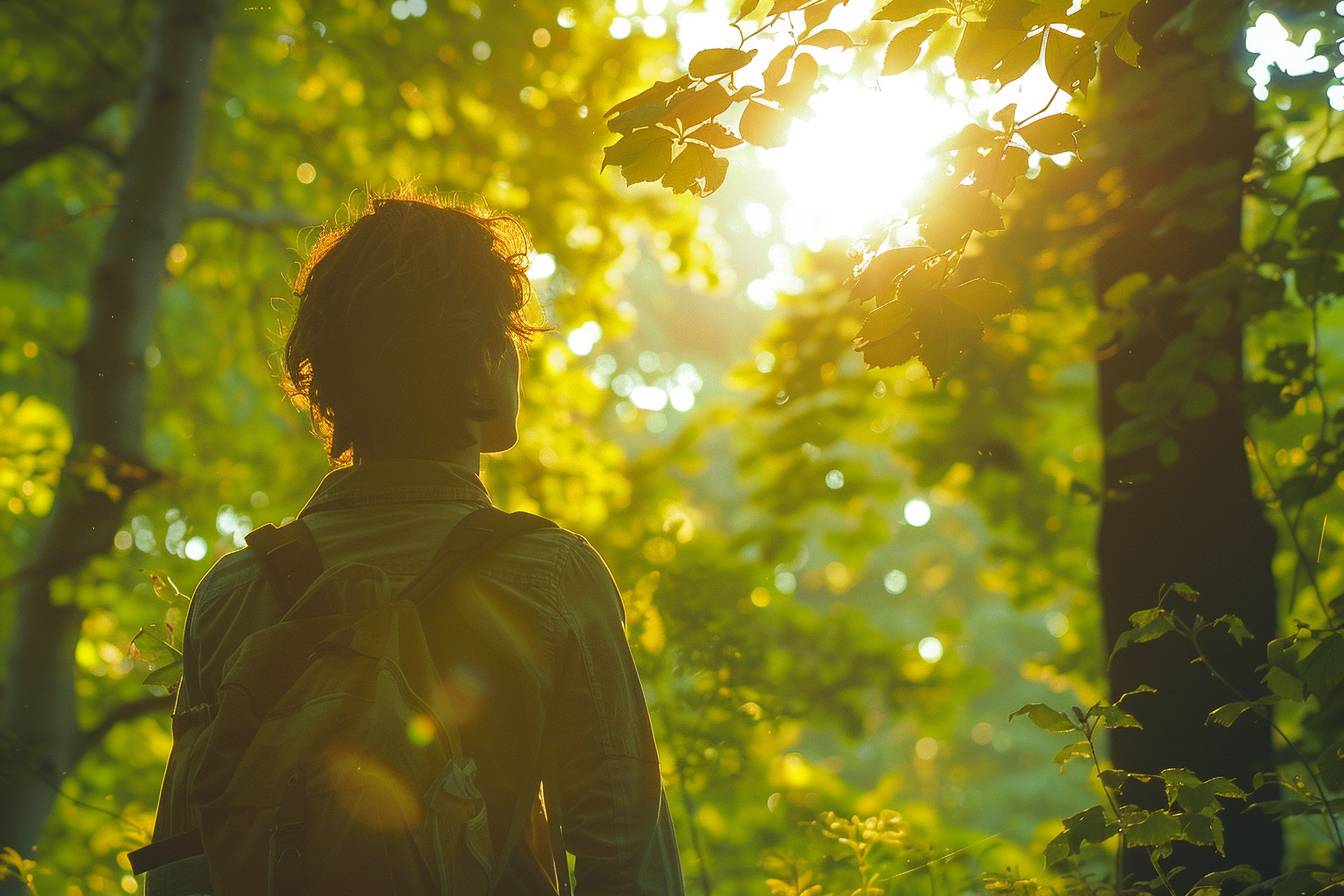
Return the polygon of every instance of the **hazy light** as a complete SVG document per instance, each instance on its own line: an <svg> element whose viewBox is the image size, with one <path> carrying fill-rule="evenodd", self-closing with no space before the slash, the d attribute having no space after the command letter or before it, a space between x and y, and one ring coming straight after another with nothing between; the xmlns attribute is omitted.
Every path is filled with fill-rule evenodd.
<svg viewBox="0 0 1344 896"><path fill-rule="evenodd" d="M635 406L644 410L660 411L668 405L668 394L662 389L654 386L640 385L633 388L630 393L630 400Z"/></svg>
<svg viewBox="0 0 1344 896"><path fill-rule="evenodd" d="M545 280L554 274L557 268L555 257L549 253L538 253L531 257L527 272L529 279L534 280Z"/></svg>
<svg viewBox="0 0 1344 896"><path fill-rule="evenodd" d="M1070 627L1069 621L1066 615L1055 610L1047 615L1045 621L1045 625L1050 634L1057 638L1062 638L1068 631Z"/></svg>
<svg viewBox="0 0 1344 896"><path fill-rule="evenodd" d="M693 391L689 386L679 384L671 387L668 391L670 402L673 409L681 412L685 412L690 410L694 404L695 399L695 395Z"/></svg>
<svg viewBox="0 0 1344 896"><path fill-rule="evenodd" d="M200 536L194 536L185 544L184 551L186 558L193 561L198 561L204 558L207 552L207 544L204 538Z"/></svg>
<svg viewBox="0 0 1344 896"><path fill-rule="evenodd" d="M782 182L782 222L786 238L795 243L828 238L855 238L871 231L873 226L909 215L911 200L933 169L932 148L967 122L966 112L930 93L925 72L914 72L880 80L880 87L864 86L851 80L826 79L827 87L810 101L813 117L795 120L786 145L759 153L762 165L775 171Z"/></svg>
<svg viewBox="0 0 1344 896"><path fill-rule="evenodd" d="M748 226L754 234L760 236L769 232L773 225L773 216L770 210L765 204L753 201L746 204L743 208L743 214Z"/></svg>
<svg viewBox="0 0 1344 896"><path fill-rule="evenodd" d="M1268 85L1271 79L1270 67L1275 66L1290 77L1325 72L1330 65L1324 55L1317 54L1316 47L1322 36L1320 29L1312 28L1307 31L1299 44L1292 41L1290 33L1272 13L1264 12L1246 32L1245 44L1248 51L1258 56L1248 71L1255 83L1254 94L1261 101L1268 98Z"/></svg>
<svg viewBox="0 0 1344 896"><path fill-rule="evenodd" d="M909 501L905 504L903 512L905 521L912 526L921 527L927 524L931 518L931 509L926 501L916 498Z"/></svg>
<svg viewBox="0 0 1344 896"><path fill-rule="evenodd" d="M918 739L915 745L915 754L920 760L929 761L933 760L937 755L939 751L939 746L937 741L933 738L925 736Z"/></svg>
<svg viewBox="0 0 1344 896"><path fill-rule="evenodd" d="M845 478L843 472L837 469L832 469L825 474L825 483L827 487L833 490L838 490L844 486Z"/></svg>
<svg viewBox="0 0 1344 896"><path fill-rule="evenodd" d="M932 636L927 636L918 642L917 650L921 658L931 664L936 663L943 657L944 649L942 642L936 637Z"/></svg>
<svg viewBox="0 0 1344 896"><path fill-rule="evenodd" d="M668 30L667 23L665 19L659 16L649 16L642 21L641 26L646 36L656 39L665 36Z"/></svg>
<svg viewBox="0 0 1344 896"><path fill-rule="evenodd" d="M595 321L588 321L569 333L566 340L570 350L577 355L584 356L588 355L602 336L602 329Z"/></svg>
<svg viewBox="0 0 1344 896"><path fill-rule="evenodd" d="M630 20L622 17L618 17L614 19L609 27L609 32L612 37L619 40L630 36L632 30L632 26Z"/></svg>
<svg viewBox="0 0 1344 896"><path fill-rule="evenodd" d="M792 572L786 571L779 571L775 577L775 586L778 591L785 594L792 594L796 589L796 577Z"/></svg>
<svg viewBox="0 0 1344 896"><path fill-rule="evenodd" d="M883 577L883 583L886 590L893 595L898 595L903 593L908 586L908 577L906 573L899 569L892 569Z"/></svg>

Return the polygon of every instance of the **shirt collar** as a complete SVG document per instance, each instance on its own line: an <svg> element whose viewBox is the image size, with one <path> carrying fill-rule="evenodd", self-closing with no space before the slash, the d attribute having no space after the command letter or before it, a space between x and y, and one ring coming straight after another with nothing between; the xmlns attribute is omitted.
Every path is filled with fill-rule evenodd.
<svg viewBox="0 0 1344 896"><path fill-rule="evenodd" d="M477 473L466 466L444 461L425 459L394 458L365 461L335 469L326 474L301 512L300 516L319 511L377 504L428 501L467 501L484 505L493 504L488 492Z"/></svg>

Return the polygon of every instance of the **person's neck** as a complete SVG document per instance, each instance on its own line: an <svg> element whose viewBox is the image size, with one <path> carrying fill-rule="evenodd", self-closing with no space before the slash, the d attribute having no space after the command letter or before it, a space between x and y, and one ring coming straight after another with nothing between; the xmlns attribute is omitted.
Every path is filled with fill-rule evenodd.
<svg viewBox="0 0 1344 896"><path fill-rule="evenodd" d="M376 461L398 459L427 459L450 463L466 467L479 475L481 467L481 454L478 442L458 448L436 450L427 448L383 451L369 451L356 453L354 461L356 465L368 461Z"/></svg>

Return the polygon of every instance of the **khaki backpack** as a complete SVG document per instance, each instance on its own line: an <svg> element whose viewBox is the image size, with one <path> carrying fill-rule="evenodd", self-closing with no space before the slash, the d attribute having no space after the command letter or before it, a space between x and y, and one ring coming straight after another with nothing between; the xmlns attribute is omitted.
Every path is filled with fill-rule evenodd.
<svg viewBox="0 0 1344 896"><path fill-rule="evenodd" d="M475 762L464 755L456 722L430 700L439 676L418 613L420 603L443 595L445 584L467 565L514 535L554 524L544 518L487 507L471 513L457 525L426 571L399 595L392 595L385 572L367 564L344 564L322 571L311 533L301 519L279 529L267 525L247 536L275 590L292 601L280 622L250 634L225 663L217 700L189 736L203 744L192 791L200 829L156 842L130 855L133 871L142 872L204 854L213 896L292 896L353 893L470 896L490 893L521 830L516 819L504 844L492 843L485 803L474 781ZM336 578L362 577L373 587L372 600L362 609L337 614L322 604L326 587ZM566 891L569 876L559 845L557 866Z"/></svg>

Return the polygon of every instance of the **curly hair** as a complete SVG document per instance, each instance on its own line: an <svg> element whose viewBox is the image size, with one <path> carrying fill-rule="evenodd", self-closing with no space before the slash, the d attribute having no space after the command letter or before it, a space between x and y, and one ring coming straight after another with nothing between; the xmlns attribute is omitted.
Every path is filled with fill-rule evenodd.
<svg viewBox="0 0 1344 896"><path fill-rule="evenodd" d="M486 384L503 359L510 339L522 351L531 337L550 328L529 323L525 311L535 295L526 274L530 241L524 226L511 215L417 191L371 196L364 212L347 222L326 224L301 264L293 289L300 302L283 351L283 387L298 406L307 409L332 461L345 462L369 454L427 456L424 452L466 446L472 441L466 421L491 419L497 411Z"/></svg>

